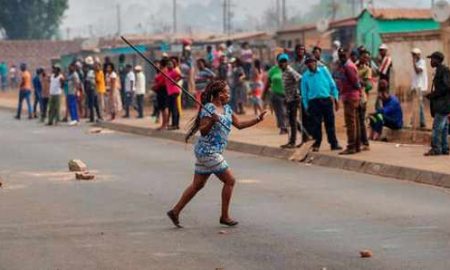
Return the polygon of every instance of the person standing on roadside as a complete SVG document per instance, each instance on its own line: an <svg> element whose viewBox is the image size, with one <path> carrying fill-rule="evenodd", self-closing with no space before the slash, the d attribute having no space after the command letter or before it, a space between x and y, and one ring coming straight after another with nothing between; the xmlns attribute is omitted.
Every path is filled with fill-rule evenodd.
<svg viewBox="0 0 450 270"><path fill-rule="evenodd" d="M54 65L52 69L53 70L52 74L50 78L50 90L49 111L48 124L46 125L52 126L53 124L57 125L60 120L60 102L61 96L63 92L64 81L64 77L61 72L61 68L57 65Z"/></svg>
<svg viewBox="0 0 450 270"><path fill-rule="evenodd" d="M110 62L106 64L106 87L108 95L108 106L111 117L110 119L111 121L115 120L117 116L122 110L122 105L120 93L120 79L115 71L114 64Z"/></svg>
<svg viewBox="0 0 450 270"><path fill-rule="evenodd" d="M347 135L347 146L345 151L338 153L341 155L348 155L355 154L361 151L361 132L360 115L361 89L361 84L358 75L358 71L356 65L349 59L347 50L341 48L338 50L339 60L339 64L336 73L336 78L339 91L340 89L341 96L344 106L344 113Z"/></svg>
<svg viewBox="0 0 450 270"><path fill-rule="evenodd" d="M370 53L367 51L361 51L360 54L359 59L357 63L358 74L362 88L361 95L361 99L359 113L359 120L361 132L361 144L362 142L361 150L366 151L370 150L370 146L368 138L366 125L367 105L368 101L369 93L373 87L372 82L372 70L370 66Z"/></svg>
<svg viewBox="0 0 450 270"><path fill-rule="evenodd" d="M267 94L270 88L272 106L275 113L277 125L280 131L279 134L281 135L289 133L286 126L286 108L285 104L286 102L285 91L283 83L283 72L281 68L283 62L287 62L289 59L288 54L282 53L277 56L277 60L278 64L272 67L267 73L268 77L267 83L264 89L263 98Z"/></svg>
<svg viewBox="0 0 450 270"><path fill-rule="evenodd" d="M177 82L181 79L181 75L178 69L175 69L174 62L169 58L167 68L167 76L173 80L165 78L165 82L168 96L168 105L170 114L172 118L172 125L168 126L168 130L179 130L179 125L180 115L177 104L178 97L181 93L181 90L178 84L171 81Z"/></svg>
<svg viewBox="0 0 450 270"><path fill-rule="evenodd" d="M71 120L68 125L72 126L77 125L79 122L78 110L77 107L76 92L79 87L79 85L81 82L77 72L76 71L75 63L73 63L69 65L69 72L67 78L67 88L68 86L67 95L67 102L69 110L69 112Z"/></svg>
<svg viewBox="0 0 450 270"><path fill-rule="evenodd" d="M125 102L124 106L125 112L124 118L130 118L130 109L132 105L134 96L136 79L134 74L132 65L128 64L127 63L125 70L126 70L124 90L124 98Z"/></svg>
<svg viewBox="0 0 450 270"><path fill-rule="evenodd" d="M302 104L306 113L308 114L310 128L309 130L315 141L312 149L314 152L318 152L320 148L322 140L322 122L324 122L328 140L332 151L342 150L342 148L339 144L336 136L335 119L334 110L339 111L339 105L338 101L339 97L339 93L336 85L327 67L318 65L316 58L312 56L308 56L305 60L308 70L303 74L301 82L301 90Z"/></svg>
<svg viewBox="0 0 450 270"><path fill-rule="evenodd" d="M136 100L137 106L138 118L144 118L144 99L146 91L146 77L142 69L142 66L138 65L136 67L135 65L136 81Z"/></svg>
<svg viewBox="0 0 450 270"><path fill-rule="evenodd" d="M96 85L95 75L94 68L94 61L92 57L88 56L85 60L84 71L85 75L84 79L84 83L83 83L86 96L88 102L89 116L89 122L94 124L95 120L95 112L97 115L97 120L102 121L102 115L98 103Z"/></svg>
<svg viewBox="0 0 450 270"><path fill-rule="evenodd" d="M42 71L40 75L40 80L42 88L42 94L41 98L42 103L41 114L41 122L44 123L47 116L48 106L50 94L50 78L47 74L44 68Z"/></svg>
<svg viewBox="0 0 450 270"><path fill-rule="evenodd" d="M426 128L426 121L424 107L423 95L428 89L428 77L427 72L426 61L421 56L421 50L418 48L414 48L411 52L412 58L413 74L412 78L411 91L411 113L412 111L411 120L411 125L415 131L417 127L417 116L419 116L419 124L420 128Z"/></svg>
<svg viewBox="0 0 450 270"><path fill-rule="evenodd" d="M287 113L288 118L290 127L290 131L289 140L287 144L281 146L281 148L296 148L297 129L299 129L298 122L298 110L300 102L299 83L301 75L294 70L291 66L290 67L287 60L281 61L279 66L283 73L282 72L283 85L285 93Z"/></svg>
<svg viewBox="0 0 450 270"><path fill-rule="evenodd" d="M449 155L448 131L449 125L448 115L450 114L450 69L443 63L444 59L444 55L440 52L436 51L427 57L431 59L431 65L435 70L435 74L433 79L433 83L431 93L427 94L426 96L430 101L431 112L433 119L432 139L431 148L424 156L428 156Z"/></svg>
<svg viewBox="0 0 450 270"><path fill-rule="evenodd" d="M106 113L105 107L105 100L106 88L105 77L104 72L103 72L101 63L99 61L94 64L95 80L96 89L98 105L100 112L102 116Z"/></svg>
<svg viewBox="0 0 450 270"><path fill-rule="evenodd" d="M24 98L27 104L29 119L32 119L33 110L32 109L31 102L30 98L32 89L32 78L30 73L27 69L27 65L23 62L20 66L21 72L21 78L19 92L19 101L18 106L17 113L15 118L19 120L20 120L21 116L23 99L24 101Z"/></svg>
<svg viewBox="0 0 450 270"><path fill-rule="evenodd" d="M40 80L40 76L42 69L43 68L38 68L34 77L32 83L33 83L34 93L33 113L33 118L37 118L37 109L39 105L40 114L41 113L42 115L42 96L41 98L42 92L42 85Z"/></svg>

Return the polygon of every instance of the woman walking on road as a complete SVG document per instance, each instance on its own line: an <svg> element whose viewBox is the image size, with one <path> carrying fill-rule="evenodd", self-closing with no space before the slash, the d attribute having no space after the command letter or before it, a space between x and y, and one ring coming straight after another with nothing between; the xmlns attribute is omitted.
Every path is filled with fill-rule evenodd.
<svg viewBox="0 0 450 270"><path fill-rule="evenodd" d="M232 219L229 214L229 206L232 195L235 179L230 169L228 164L222 155L228 141L228 137L232 125L239 129L247 128L255 125L263 120L267 112L262 112L259 116L252 120L246 121L240 121L234 113L228 104L230 97L229 88L226 82L221 80L217 80L208 84L201 96L201 102L205 108L200 108L198 114L192 127L186 137L186 143L199 130L201 135L196 144L194 152L196 157L195 172L193 182L184 192L178 203L167 214L175 226L181 228L179 220L179 215L182 210L203 187L211 174L216 175L224 184L222 191L222 210L220 220L221 225L234 226L239 223Z"/></svg>

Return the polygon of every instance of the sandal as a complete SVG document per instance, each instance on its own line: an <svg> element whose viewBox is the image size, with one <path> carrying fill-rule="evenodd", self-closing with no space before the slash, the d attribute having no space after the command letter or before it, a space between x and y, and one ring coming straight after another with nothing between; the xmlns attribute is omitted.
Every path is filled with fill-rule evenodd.
<svg viewBox="0 0 450 270"><path fill-rule="evenodd" d="M176 216L174 212L172 211L174 210L171 210L167 212L167 215L175 226L178 228L183 228L180 224L178 216Z"/></svg>
<svg viewBox="0 0 450 270"><path fill-rule="evenodd" d="M233 227L239 224L239 222L233 220L227 221L225 221L225 220L221 218L220 220L220 224L225 225L231 227Z"/></svg>

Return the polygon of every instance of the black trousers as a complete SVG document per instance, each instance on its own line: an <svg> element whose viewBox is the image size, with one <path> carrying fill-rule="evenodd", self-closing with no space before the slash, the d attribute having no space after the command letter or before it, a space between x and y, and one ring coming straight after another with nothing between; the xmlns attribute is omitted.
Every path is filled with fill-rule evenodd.
<svg viewBox="0 0 450 270"><path fill-rule="evenodd" d="M287 109L288 121L290 126L290 130L289 143L294 144L296 143L297 133L298 129L300 132L300 127L298 122L298 118L299 100L295 100L293 101L287 102Z"/></svg>
<svg viewBox="0 0 450 270"><path fill-rule="evenodd" d="M323 98L318 99L314 99L309 101L308 106L308 115L310 122L310 128L311 134L315 140L313 147L320 147L322 140L322 122L324 122L328 141L332 148L338 146L338 142L336 137L335 122L335 118L334 111L333 102L331 98Z"/></svg>
<svg viewBox="0 0 450 270"><path fill-rule="evenodd" d="M170 95L168 99L169 106L169 110L172 117L172 126L177 127L179 127L179 119L180 117L177 104L177 101L179 94L173 94L175 95Z"/></svg>
<svg viewBox="0 0 450 270"><path fill-rule="evenodd" d="M137 108L138 116L139 118L143 118L144 116L144 94L138 94L137 96L136 94L136 98Z"/></svg>
<svg viewBox="0 0 450 270"><path fill-rule="evenodd" d="M99 106L97 96L95 92L96 91L86 91L88 102L89 114L90 122L94 122L95 118L94 112L95 114L96 112L98 119L102 119L102 117ZM95 113L94 111L95 108Z"/></svg>
<svg viewBox="0 0 450 270"><path fill-rule="evenodd" d="M41 115L41 120L44 121L47 116L47 112L48 108L49 98L47 97L42 97L41 102L42 102Z"/></svg>

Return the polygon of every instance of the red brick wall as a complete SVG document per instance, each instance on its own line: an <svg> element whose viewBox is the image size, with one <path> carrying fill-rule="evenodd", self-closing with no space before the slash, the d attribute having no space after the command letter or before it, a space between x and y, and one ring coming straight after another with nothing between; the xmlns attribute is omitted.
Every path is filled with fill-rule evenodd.
<svg viewBox="0 0 450 270"><path fill-rule="evenodd" d="M17 67L22 62L28 64L30 70L34 70L38 67L50 67L52 58L59 58L61 55L80 51L82 40L66 41L50 41L44 40L42 41L33 40L29 41L0 41L0 62L3 61L7 62L9 68L14 63Z"/></svg>

